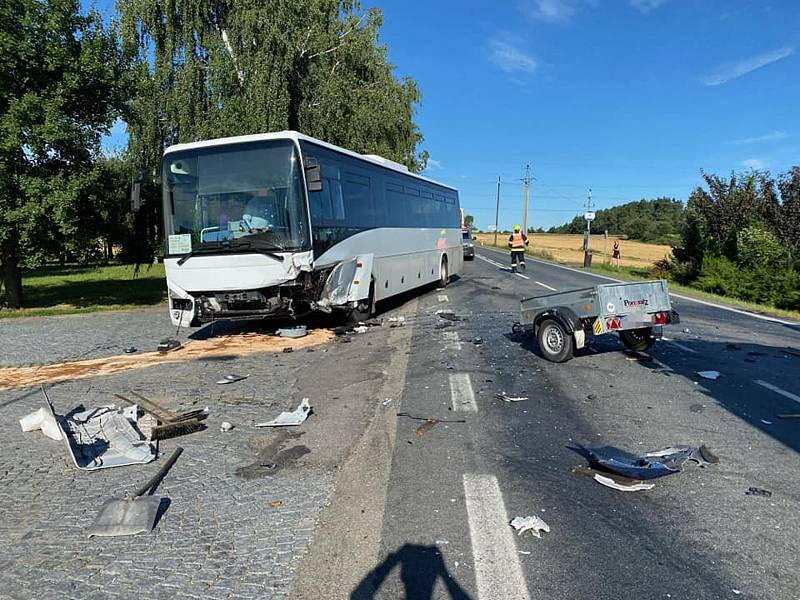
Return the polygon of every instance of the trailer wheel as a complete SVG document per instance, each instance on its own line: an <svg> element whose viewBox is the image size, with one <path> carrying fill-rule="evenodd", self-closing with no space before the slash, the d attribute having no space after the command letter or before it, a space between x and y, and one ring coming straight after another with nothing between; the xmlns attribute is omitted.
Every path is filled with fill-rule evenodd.
<svg viewBox="0 0 800 600"><path fill-rule="evenodd" d="M540 326L538 332L538 341L540 349L544 358L552 362L562 363L570 360L573 356L574 345L572 336L568 333L562 324L556 320L552 319L545 319Z"/></svg>
<svg viewBox="0 0 800 600"><path fill-rule="evenodd" d="M623 344L629 349L638 352L642 352L647 350L656 342L652 336L652 327L645 327L629 330L624 330L619 332L619 336Z"/></svg>

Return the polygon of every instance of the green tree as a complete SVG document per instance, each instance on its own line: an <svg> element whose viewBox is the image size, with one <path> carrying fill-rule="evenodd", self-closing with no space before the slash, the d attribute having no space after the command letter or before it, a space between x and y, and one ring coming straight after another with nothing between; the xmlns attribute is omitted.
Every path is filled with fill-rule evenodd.
<svg viewBox="0 0 800 600"><path fill-rule="evenodd" d="M6 303L15 309L23 303L21 265L34 266L49 254L60 253L66 240L76 240L86 208L79 201L90 186L94 162L100 154L100 137L112 124L119 95L120 63L114 35L104 29L100 16L94 11L81 15L78 0L17 0L0 4L0 250Z"/></svg>
<svg viewBox="0 0 800 600"><path fill-rule="evenodd" d="M420 172L425 166L428 153L416 151L422 137L413 121L414 109L421 96L414 80L394 78L385 47L377 42L382 19L379 9L362 10L356 0L190 0L164 3L151 0L119 0L124 48L133 65L138 91L127 110L131 156L141 168L156 168L164 145L210 138L294 129L359 152L380 154Z"/></svg>
<svg viewBox="0 0 800 600"><path fill-rule="evenodd" d="M474 227L474 216L472 215L465 215L464 218L464 225L467 229L472 230Z"/></svg>

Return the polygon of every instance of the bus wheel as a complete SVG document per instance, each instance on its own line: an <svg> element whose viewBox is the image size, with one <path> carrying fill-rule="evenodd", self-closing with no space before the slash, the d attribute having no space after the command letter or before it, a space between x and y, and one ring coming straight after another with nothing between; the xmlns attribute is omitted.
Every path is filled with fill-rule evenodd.
<svg viewBox="0 0 800 600"><path fill-rule="evenodd" d="M350 312L347 319L349 323L357 324L359 322L365 321L371 317L375 311L374 290L374 280L371 280L368 298L360 301L356 305Z"/></svg>
<svg viewBox="0 0 800 600"><path fill-rule="evenodd" d="M445 254L442 258L440 269L440 279L438 285L439 288L444 288L448 285L449 281L449 270L447 258Z"/></svg>

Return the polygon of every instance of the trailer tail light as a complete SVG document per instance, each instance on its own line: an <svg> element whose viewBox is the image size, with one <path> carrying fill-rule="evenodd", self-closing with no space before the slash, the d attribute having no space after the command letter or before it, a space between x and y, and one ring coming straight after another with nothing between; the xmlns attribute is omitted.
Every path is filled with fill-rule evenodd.
<svg viewBox="0 0 800 600"><path fill-rule="evenodd" d="M621 329L622 326L621 321L618 317L615 317L606 319L606 330L616 330Z"/></svg>
<svg viewBox="0 0 800 600"><path fill-rule="evenodd" d="M669 315L665 312L659 312L654 315L653 323L656 325L665 325L669 323Z"/></svg>

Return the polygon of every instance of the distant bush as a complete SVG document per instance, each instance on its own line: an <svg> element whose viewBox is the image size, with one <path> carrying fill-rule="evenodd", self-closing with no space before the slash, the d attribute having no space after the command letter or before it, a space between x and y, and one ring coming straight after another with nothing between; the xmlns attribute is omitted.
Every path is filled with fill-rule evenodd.
<svg viewBox="0 0 800 600"><path fill-rule="evenodd" d="M745 268L724 257L716 256L706 256L702 262L701 274L692 286L704 291L747 301L789 309L800 309L800 275L789 267L785 267L765 265L761 268Z"/></svg>

